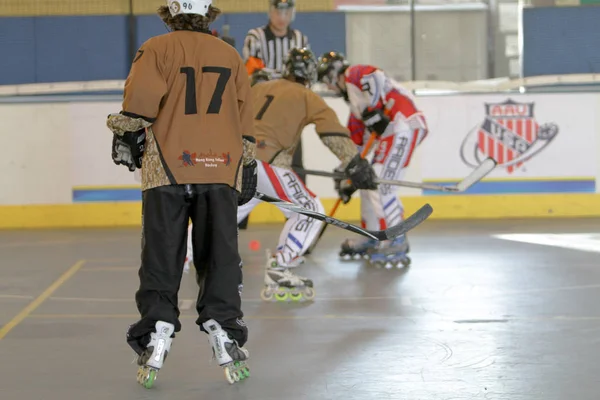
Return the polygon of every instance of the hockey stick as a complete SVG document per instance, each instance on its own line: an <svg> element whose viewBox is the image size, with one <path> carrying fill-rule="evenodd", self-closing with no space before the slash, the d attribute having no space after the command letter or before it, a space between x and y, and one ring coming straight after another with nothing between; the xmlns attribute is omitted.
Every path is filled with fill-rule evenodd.
<svg viewBox="0 0 600 400"><path fill-rule="evenodd" d="M270 203L274 205L324 222L329 225L333 225L339 228L350 231L369 238L381 241L388 240L392 240L397 237L404 234L422 223L432 214L433 210L430 204L426 204L408 218L402 222L385 230L377 231L371 231L342 221L283 200L273 197L257 191L254 197L260 200Z"/></svg>
<svg viewBox="0 0 600 400"><path fill-rule="evenodd" d="M497 163L493 158L487 158L465 178L457 184L448 186L412 182L381 179L376 180L377 184L408 187L427 190L432 190L448 192L464 192L487 175L496 167ZM304 173L311 175L336 178L337 179L345 179L346 177L342 172L333 172L310 170L303 170Z"/></svg>

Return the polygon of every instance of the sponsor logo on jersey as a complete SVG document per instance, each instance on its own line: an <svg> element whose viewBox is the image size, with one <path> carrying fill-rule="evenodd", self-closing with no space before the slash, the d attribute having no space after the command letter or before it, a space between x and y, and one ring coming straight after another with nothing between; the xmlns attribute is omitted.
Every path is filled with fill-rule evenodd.
<svg viewBox="0 0 600 400"><path fill-rule="evenodd" d="M486 114L483 122L471 130L464 139L460 151L463 162L472 167L476 167L485 159L490 157L496 160L499 167L504 167L509 174L520 168L523 164L536 155L552 142L558 133L559 127L554 123L547 123L540 126L536 120L534 113L535 103L522 103L516 102L509 98L505 101L500 103L485 103L485 110Z"/></svg>
<svg viewBox="0 0 600 400"><path fill-rule="evenodd" d="M217 168L219 164L223 164L226 166L230 166L231 162L231 156L229 152L223 153L220 156L210 150L209 153L200 153L192 152L188 150L184 150L178 158L182 163L182 167L194 166L199 163L201 163L207 168Z"/></svg>
<svg viewBox="0 0 600 400"><path fill-rule="evenodd" d="M196 162L196 153L192 153L188 150L184 150L181 156L178 157L179 160L182 161L182 165L183 167L194 166Z"/></svg>

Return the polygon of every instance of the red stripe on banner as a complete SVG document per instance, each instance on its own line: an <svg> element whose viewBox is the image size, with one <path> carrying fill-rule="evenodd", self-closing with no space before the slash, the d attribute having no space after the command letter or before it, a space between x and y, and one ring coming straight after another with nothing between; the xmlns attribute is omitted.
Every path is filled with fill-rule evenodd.
<svg viewBox="0 0 600 400"><path fill-rule="evenodd" d="M366 226L366 222L363 218L363 220L361 220L361 227L364 229L368 228Z"/></svg>
<svg viewBox="0 0 600 400"><path fill-rule="evenodd" d="M526 135L526 140L529 142L527 143L532 143L533 139L533 134L532 130L533 126L533 121L531 120L527 120L525 125L526 125L525 129Z"/></svg>
<svg viewBox="0 0 600 400"><path fill-rule="evenodd" d="M485 147L485 142L486 136L480 128L479 132L479 136L478 145L480 151L484 154L486 154Z"/></svg>
<svg viewBox="0 0 600 400"><path fill-rule="evenodd" d="M495 141L492 137L488 137L487 139L488 145L487 143L488 155L491 157L495 159L496 157Z"/></svg>
<svg viewBox="0 0 600 400"><path fill-rule="evenodd" d="M385 219L386 218L382 218L379 220L380 226L380 230L384 230L387 229L387 225Z"/></svg>
<svg viewBox="0 0 600 400"><path fill-rule="evenodd" d="M285 201L292 202L287 196L280 182L278 177L272 168L269 164L263 162L263 165L270 181L274 188L278 197Z"/></svg>

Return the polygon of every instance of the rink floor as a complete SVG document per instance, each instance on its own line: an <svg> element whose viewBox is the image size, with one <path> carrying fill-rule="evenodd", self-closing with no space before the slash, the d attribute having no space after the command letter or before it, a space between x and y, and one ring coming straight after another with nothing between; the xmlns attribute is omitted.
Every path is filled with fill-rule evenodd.
<svg viewBox="0 0 600 400"><path fill-rule="evenodd" d="M600 259L600 219L461 222L429 221L410 234L413 264L408 270L381 270L370 268L359 261L339 262L336 251L347 233L331 226L317 249L298 272L314 279L317 295L314 303L298 304L263 303L258 295L262 286L265 247L273 247L279 234L279 225L252 226L240 234L240 245L245 264L244 309L250 331L251 379L230 387L217 364L210 365L209 343L195 325L194 299L197 291L192 274L183 276L181 303L184 326L152 391L137 385L133 353L125 342L126 327L138 318L133 297L136 289L140 236L138 229L7 231L0 232L0 344L0 396L1 400L106 399L240 400L353 399L451 400L460 399L561 400L597 400L600 392ZM581 243L585 240L589 249L583 250L505 240L492 235L519 233L546 234L593 234L587 238L555 238ZM259 239L263 247L258 253L248 249L250 239Z"/></svg>

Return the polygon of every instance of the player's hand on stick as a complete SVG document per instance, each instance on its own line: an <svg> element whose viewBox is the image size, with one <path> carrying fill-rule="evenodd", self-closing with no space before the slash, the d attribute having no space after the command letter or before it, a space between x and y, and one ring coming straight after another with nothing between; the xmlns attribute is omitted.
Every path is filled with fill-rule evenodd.
<svg viewBox="0 0 600 400"><path fill-rule="evenodd" d="M378 189L377 188L376 180L377 178L376 174L368 160L362 158L360 154L357 154L350 162L344 171L357 189L372 190Z"/></svg>
<svg viewBox="0 0 600 400"><path fill-rule="evenodd" d="M384 133L388 126L390 122L390 118L386 114L384 110L377 108L368 107L364 111L362 115L363 122L366 127L371 131L375 133L380 136Z"/></svg>
<svg viewBox="0 0 600 400"><path fill-rule="evenodd" d="M343 204L347 204L351 199L352 195L358 190L352 183L352 182L346 179L334 179L335 184L335 188ZM339 169L335 169L336 172L344 172Z"/></svg>

